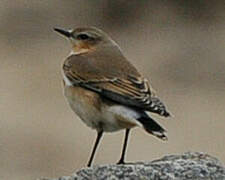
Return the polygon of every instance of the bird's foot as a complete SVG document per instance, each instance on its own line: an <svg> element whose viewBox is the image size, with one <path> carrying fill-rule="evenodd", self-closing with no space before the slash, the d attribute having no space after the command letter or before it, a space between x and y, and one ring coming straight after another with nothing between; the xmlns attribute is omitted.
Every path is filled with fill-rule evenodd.
<svg viewBox="0 0 225 180"><path fill-rule="evenodd" d="M126 164L123 159L120 159L117 163L117 165Z"/></svg>

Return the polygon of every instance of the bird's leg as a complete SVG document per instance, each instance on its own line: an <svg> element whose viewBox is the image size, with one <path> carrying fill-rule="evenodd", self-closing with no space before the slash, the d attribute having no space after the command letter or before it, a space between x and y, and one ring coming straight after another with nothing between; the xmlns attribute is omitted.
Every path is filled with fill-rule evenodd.
<svg viewBox="0 0 225 180"><path fill-rule="evenodd" d="M122 152L121 157L117 164L125 164L124 160L126 151L128 138L130 130L131 129L126 129L125 133L125 137L124 141L123 148Z"/></svg>
<svg viewBox="0 0 225 180"><path fill-rule="evenodd" d="M90 167L92 163L92 161L94 157L97 147L103 134L103 133L102 129L101 131L97 132L97 137L92 151L91 156L88 162L88 165L86 166Z"/></svg>

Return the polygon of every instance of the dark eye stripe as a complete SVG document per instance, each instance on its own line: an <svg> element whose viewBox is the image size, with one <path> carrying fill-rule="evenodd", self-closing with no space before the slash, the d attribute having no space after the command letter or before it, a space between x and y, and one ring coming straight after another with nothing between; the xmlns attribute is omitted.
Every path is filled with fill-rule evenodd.
<svg viewBox="0 0 225 180"><path fill-rule="evenodd" d="M80 34L77 36L77 39L85 40L90 38L89 37L87 34Z"/></svg>

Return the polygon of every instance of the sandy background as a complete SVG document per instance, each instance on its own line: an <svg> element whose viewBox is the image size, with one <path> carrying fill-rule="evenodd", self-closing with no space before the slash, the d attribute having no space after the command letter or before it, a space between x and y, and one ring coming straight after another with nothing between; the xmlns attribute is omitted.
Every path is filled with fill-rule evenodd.
<svg viewBox="0 0 225 180"><path fill-rule="evenodd" d="M60 69L62 61L68 54L70 46L68 42L53 32L52 28L56 26L67 28L92 25L100 28L107 32L118 42L125 54L151 82L154 88L173 114L175 118L167 119L154 116L168 131L169 141L165 143L149 135L142 130L137 128L132 131L127 156L127 161L152 160L168 154L181 153L188 151L202 151L218 157L221 161L225 163L225 142L224 138L225 120L225 15L225 1L196 0L182 1L175 0L169 1L130 1L120 0L110 1L72 0L62 1L58 0L48 1L22 0L9 1L4 0L0 1L0 180L29 180L44 176L53 177L68 175L86 165L96 133L86 127L69 108L62 94L61 73ZM105 135L95 159L95 164L114 163L119 159L123 138L123 131L117 133Z"/></svg>

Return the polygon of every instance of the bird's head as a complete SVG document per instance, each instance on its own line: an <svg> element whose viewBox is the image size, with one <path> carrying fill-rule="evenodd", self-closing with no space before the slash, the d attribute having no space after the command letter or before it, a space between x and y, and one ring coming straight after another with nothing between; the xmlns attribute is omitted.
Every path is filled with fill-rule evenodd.
<svg viewBox="0 0 225 180"><path fill-rule="evenodd" d="M55 31L63 35L69 39L72 44L72 50L75 54L79 54L91 51L96 49L97 47L107 45L116 45L116 43L105 33L99 29L98 29L94 27L88 27L86 28L78 28L71 30L66 30L59 28L54 28Z"/></svg>

